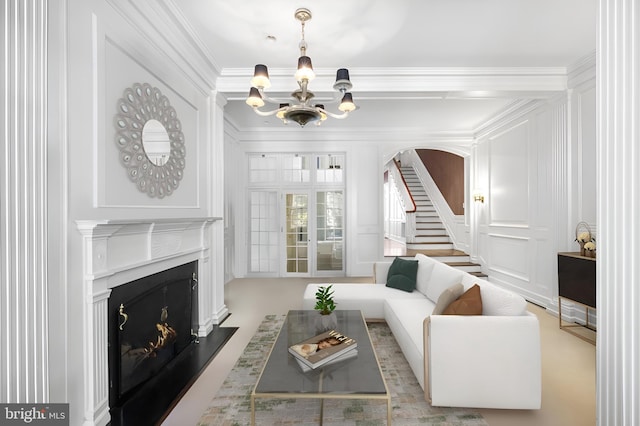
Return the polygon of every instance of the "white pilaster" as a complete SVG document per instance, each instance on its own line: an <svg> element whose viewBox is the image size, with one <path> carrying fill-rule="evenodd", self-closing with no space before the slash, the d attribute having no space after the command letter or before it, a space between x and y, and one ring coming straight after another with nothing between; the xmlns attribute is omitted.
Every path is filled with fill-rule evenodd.
<svg viewBox="0 0 640 426"><path fill-rule="evenodd" d="M638 262L640 258L640 227L637 222L640 209L640 89L640 12L637 0L601 0L598 33L597 81L598 163L598 238L597 301L598 305L597 380L597 407L598 425L605 426L640 425L640 326L640 269Z"/></svg>
<svg viewBox="0 0 640 426"><path fill-rule="evenodd" d="M4 0L0 6L0 19L2 30L0 49L3 58L0 73L2 100L0 111L1 146L0 157L0 345L0 401L10 403L49 402L48 325L47 295L48 291L47 262L47 134L47 84L47 16L48 2L44 0Z"/></svg>

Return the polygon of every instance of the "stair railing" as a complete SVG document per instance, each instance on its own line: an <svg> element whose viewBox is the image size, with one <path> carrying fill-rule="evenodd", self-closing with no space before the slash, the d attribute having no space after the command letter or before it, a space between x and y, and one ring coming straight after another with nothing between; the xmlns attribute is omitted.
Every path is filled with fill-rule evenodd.
<svg viewBox="0 0 640 426"><path fill-rule="evenodd" d="M417 207L414 199L410 191L406 181L401 171L399 162L395 159L393 159L394 167L390 167L389 170L393 178L394 182L396 182L396 188L405 207L406 218L405 229L405 234L406 242L414 242L416 234L416 213Z"/></svg>
<svg viewBox="0 0 640 426"><path fill-rule="evenodd" d="M406 154L406 161L410 163L416 173L439 216L449 235L455 248L469 253L468 234L468 228L466 224L464 215L455 216L451 209L420 158L414 149Z"/></svg>

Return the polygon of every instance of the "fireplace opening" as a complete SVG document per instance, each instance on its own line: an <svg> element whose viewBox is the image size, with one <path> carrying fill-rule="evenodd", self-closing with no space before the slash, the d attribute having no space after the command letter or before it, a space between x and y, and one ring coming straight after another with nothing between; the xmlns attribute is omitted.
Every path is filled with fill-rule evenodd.
<svg viewBox="0 0 640 426"><path fill-rule="evenodd" d="M109 367L110 389L109 397L113 425L125 424L128 411L131 405L138 405L147 398L157 399L157 385L163 381L171 383L172 379L166 376L181 375L178 367L181 354L195 342L197 338L194 332L197 328L197 260L119 286L114 288L109 299ZM164 393L171 394L170 402L181 389L169 389Z"/></svg>

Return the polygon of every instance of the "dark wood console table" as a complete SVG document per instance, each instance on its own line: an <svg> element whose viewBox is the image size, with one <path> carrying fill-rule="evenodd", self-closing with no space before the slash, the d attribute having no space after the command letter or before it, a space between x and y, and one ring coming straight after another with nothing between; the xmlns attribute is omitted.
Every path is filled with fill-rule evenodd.
<svg viewBox="0 0 640 426"><path fill-rule="evenodd" d="M559 319L559 325L560 329L564 330L588 342L595 344L595 337L591 338L580 333L575 332L572 328L577 327L584 328L584 326L577 324L563 324L562 315L562 298L566 299L581 305L585 308L586 328L595 332L595 328L589 324L589 309L596 310L596 259L594 258L583 256L578 252L563 252L558 254Z"/></svg>

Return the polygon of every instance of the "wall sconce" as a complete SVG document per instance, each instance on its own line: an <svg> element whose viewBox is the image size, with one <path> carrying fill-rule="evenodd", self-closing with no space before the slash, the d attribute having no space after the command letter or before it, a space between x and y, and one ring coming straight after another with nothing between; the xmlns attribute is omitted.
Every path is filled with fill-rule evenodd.
<svg viewBox="0 0 640 426"><path fill-rule="evenodd" d="M484 195L479 191L474 191L473 196L473 200L476 202L484 203Z"/></svg>

